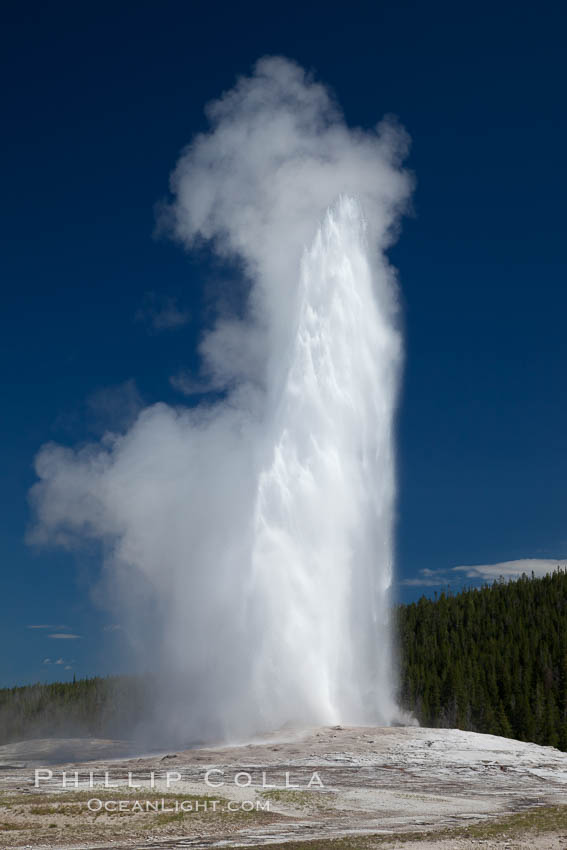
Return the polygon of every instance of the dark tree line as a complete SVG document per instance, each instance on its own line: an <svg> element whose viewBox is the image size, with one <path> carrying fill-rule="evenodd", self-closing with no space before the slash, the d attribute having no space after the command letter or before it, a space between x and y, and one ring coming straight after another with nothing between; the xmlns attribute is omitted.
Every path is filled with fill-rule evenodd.
<svg viewBox="0 0 567 850"><path fill-rule="evenodd" d="M403 706L413 712L422 725L457 728L511 737L567 749L567 572L558 571L542 578L527 577L452 594L443 593L434 600L423 597L416 603L397 606L396 617L399 638L400 700ZM0 744L32 737L55 736L131 737L148 712L155 685L151 676L92 677L69 683L39 684L0 690Z"/></svg>
<svg viewBox="0 0 567 850"><path fill-rule="evenodd" d="M523 576L514 582L501 581L478 589L467 589L455 595L443 593L434 600L422 597L418 602L397 607L400 648L400 692L402 705L413 712L422 725L458 728L530 741L567 750L567 571L558 571L541 578Z"/></svg>
<svg viewBox="0 0 567 850"><path fill-rule="evenodd" d="M147 703L148 677L138 676L114 676L86 678L67 683L37 684L20 687L0 689L0 744L35 737L131 737L134 728L142 719L144 708Z"/></svg>

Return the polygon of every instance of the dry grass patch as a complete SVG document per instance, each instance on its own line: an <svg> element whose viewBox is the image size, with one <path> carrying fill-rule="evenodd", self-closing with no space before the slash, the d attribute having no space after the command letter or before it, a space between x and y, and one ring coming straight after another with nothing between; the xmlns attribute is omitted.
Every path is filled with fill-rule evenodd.
<svg viewBox="0 0 567 850"><path fill-rule="evenodd" d="M149 835L157 840L161 837L177 835L191 836L195 834L213 836L221 833L235 831L242 826L265 822L278 818L265 811L228 810L229 799L215 795L164 793L155 790L140 794L137 789L118 788L111 791L90 790L4 794L0 799L0 834L0 848L27 845L65 846L79 841L89 844L104 842L121 844L144 841ZM94 799L104 801L126 801L128 805L126 811L89 810L87 802ZM180 807L182 802L190 811L183 811ZM133 807L137 800L141 805Z"/></svg>
<svg viewBox="0 0 567 850"><path fill-rule="evenodd" d="M343 838L285 842L277 845L278 850L371 850L389 845L402 845L406 843L424 841L448 841L466 838L477 841L502 839L506 841L549 833L557 834L565 838L565 844L567 848L567 805L536 807L496 820L463 827L435 830L403 832L392 835L381 834L377 835L350 836Z"/></svg>

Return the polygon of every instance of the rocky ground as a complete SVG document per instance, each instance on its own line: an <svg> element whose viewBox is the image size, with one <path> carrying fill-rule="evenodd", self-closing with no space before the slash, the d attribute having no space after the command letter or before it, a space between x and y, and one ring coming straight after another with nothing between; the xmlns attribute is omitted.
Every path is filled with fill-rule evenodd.
<svg viewBox="0 0 567 850"><path fill-rule="evenodd" d="M240 746L205 748L127 758L125 743L85 739L32 741L0 747L0 846L8 848L144 848L152 849L259 846L277 842L281 850L343 850L396 847L446 850L477 847L567 849L567 755L553 749L492 736L445 729L333 727L283 733Z"/></svg>

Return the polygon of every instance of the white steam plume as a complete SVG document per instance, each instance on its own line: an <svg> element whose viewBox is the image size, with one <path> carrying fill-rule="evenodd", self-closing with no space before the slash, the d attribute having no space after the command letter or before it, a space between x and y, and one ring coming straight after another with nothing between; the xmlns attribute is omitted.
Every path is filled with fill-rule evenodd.
<svg viewBox="0 0 567 850"><path fill-rule="evenodd" d="M34 539L72 545L89 536L103 542L107 585L141 647L164 672L162 722L186 739L241 736L291 723L388 722L394 718L387 612L392 565L392 516L395 497L392 432L402 348L395 321L395 280L385 256L412 186L400 163L408 144L404 133L387 121L370 132L349 129L326 89L282 57L259 60L253 73L207 108L211 131L196 137L180 158L170 183L174 199L165 216L171 230L187 247L204 240L229 261L238 260L250 287L240 316L222 316L200 343L204 378L224 395L214 405L173 408L160 403L143 410L127 432L77 450L46 444L37 457L38 482L31 493L36 515Z"/></svg>

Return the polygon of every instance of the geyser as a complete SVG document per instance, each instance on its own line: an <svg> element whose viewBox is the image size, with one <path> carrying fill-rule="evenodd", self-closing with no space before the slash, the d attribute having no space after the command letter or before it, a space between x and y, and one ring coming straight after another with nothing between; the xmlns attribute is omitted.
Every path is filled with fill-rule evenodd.
<svg viewBox="0 0 567 850"><path fill-rule="evenodd" d="M392 575L392 529L395 494L393 426L401 352L396 320L395 278L385 256L410 190L410 179L399 165L408 144L404 132L389 122L365 132L348 128L327 90L286 59L266 58L258 62L253 74L208 107L211 130L196 137L182 155L171 179L172 199L162 221L187 246L206 241L247 280L247 294L235 315L220 307L214 327L202 335L200 384L217 393L215 403L157 404L143 410L128 431L76 450L52 444L43 446L35 462L39 479L31 494L36 516L33 540L73 546L90 537L102 541L104 591L148 667L161 671L162 682L156 706L162 725L185 740L243 736L289 724L388 723L395 717L388 622L388 592Z"/></svg>

